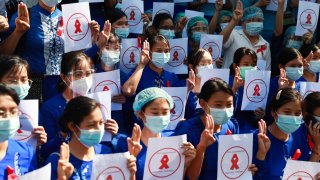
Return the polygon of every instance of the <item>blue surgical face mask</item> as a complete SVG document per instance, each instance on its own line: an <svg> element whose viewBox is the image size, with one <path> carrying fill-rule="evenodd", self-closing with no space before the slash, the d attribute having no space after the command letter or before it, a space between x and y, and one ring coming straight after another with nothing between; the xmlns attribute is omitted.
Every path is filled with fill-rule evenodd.
<svg viewBox="0 0 320 180"><path fill-rule="evenodd" d="M296 116L286 115L278 114L278 118L276 123L280 130L287 134L289 134L295 132L300 126L302 122L302 116Z"/></svg>
<svg viewBox="0 0 320 180"><path fill-rule="evenodd" d="M311 59L310 64L308 68L308 71L315 74L319 72L320 72L320 59L318 60L312 60Z"/></svg>
<svg viewBox="0 0 320 180"><path fill-rule="evenodd" d="M116 8L121 10L122 6L122 4L118 2L115 7Z"/></svg>
<svg viewBox="0 0 320 180"><path fill-rule="evenodd" d="M170 58L170 53L162 53L152 52L152 61L151 61L156 67L160 68L164 68L165 65L169 62Z"/></svg>
<svg viewBox="0 0 320 180"><path fill-rule="evenodd" d="M221 23L220 26L221 30L225 29L229 23Z"/></svg>
<svg viewBox="0 0 320 180"><path fill-rule="evenodd" d="M285 46L288 48L294 48L298 50L300 49L303 44L303 41L298 41L290 39L289 39L286 44Z"/></svg>
<svg viewBox="0 0 320 180"><path fill-rule="evenodd" d="M193 41L197 42L195 43L200 43L202 33L203 34L207 34L203 32L194 31L193 33L192 31L192 37Z"/></svg>
<svg viewBox="0 0 320 180"><path fill-rule="evenodd" d="M246 30L245 30L250 36L254 36L259 35L259 34L263 29L263 22L249 22L251 23L246 23Z"/></svg>
<svg viewBox="0 0 320 180"><path fill-rule="evenodd" d="M129 28L117 28L115 29L115 33L118 37L119 36L120 39L124 39L128 37L129 35Z"/></svg>
<svg viewBox="0 0 320 180"><path fill-rule="evenodd" d="M303 67L287 67L285 68L286 72L286 77L291 81L295 81L299 79L303 74Z"/></svg>
<svg viewBox="0 0 320 180"><path fill-rule="evenodd" d="M42 0L42 1L45 5L49 7L53 7L60 3L62 0Z"/></svg>
<svg viewBox="0 0 320 180"><path fill-rule="evenodd" d="M16 117L12 117L8 118L0 119L0 142L3 142L13 137L18 129L20 128L20 123L19 118L17 115Z"/></svg>
<svg viewBox="0 0 320 180"><path fill-rule="evenodd" d="M230 118L231 118L233 114L233 109L234 111L233 107L229 108L220 109L216 108L210 108L210 113L212 117L215 124L222 125L227 123Z"/></svg>
<svg viewBox="0 0 320 180"><path fill-rule="evenodd" d="M102 128L103 129L97 130L86 130L80 129L77 125L77 127L80 131L80 137L78 139L83 145L87 147L91 147L100 143L103 137L104 133L104 124Z"/></svg>
<svg viewBox="0 0 320 180"><path fill-rule="evenodd" d="M213 69L213 65L211 64L203 66L197 66L197 72L196 76L200 78L202 77L202 75L207 71L205 70L212 69Z"/></svg>
<svg viewBox="0 0 320 180"><path fill-rule="evenodd" d="M174 30L172 30L160 29L159 32L160 35L162 35L167 39L173 39L175 37L175 33Z"/></svg>
<svg viewBox="0 0 320 180"><path fill-rule="evenodd" d="M241 66L240 69L240 76L244 81L245 79L245 77L246 71L251 70L255 70L255 67L251 66Z"/></svg>
<svg viewBox="0 0 320 180"><path fill-rule="evenodd" d="M30 87L29 83L24 84L20 85L16 84L7 84L6 86L15 90L15 91L18 95L20 100L24 99L28 94L29 92Z"/></svg>
<svg viewBox="0 0 320 180"><path fill-rule="evenodd" d="M170 121L170 114L163 116L153 116L145 115L146 119L146 126L152 133L156 134L160 133L167 128L168 125Z"/></svg>
<svg viewBox="0 0 320 180"><path fill-rule="evenodd" d="M109 67L113 67L115 64L119 62L120 58L120 51L111 51L105 50L103 51L102 52L101 59L104 64Z"/></svg>
<svg viewBox="0 0 320 180"><path fill-rule="evenodd" d="M313 115L313 116L317 122L320 122L320 117L318 116Z"/></svg>

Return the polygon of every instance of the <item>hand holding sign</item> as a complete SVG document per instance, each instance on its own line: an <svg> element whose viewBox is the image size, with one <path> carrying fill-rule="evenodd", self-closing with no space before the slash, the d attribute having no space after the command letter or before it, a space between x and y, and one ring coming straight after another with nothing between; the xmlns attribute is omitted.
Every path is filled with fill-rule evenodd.
<svg viewBox="0 0 320 180"><path fill-rule="evenodd" d="M130 178L131 180L134 176L135 178L135 175L137 171L136 159L135 156L131 155L128 157L128 168L130 172Z"/></svg>
<svg viewBox="0 0 320 180"><path fill-rule="evenodd" d="M47 134L42 126L39 126L35 128L34 129L33 133L32 131L33 137L37 139L37 146L40 146L46 143L47 141Z"/></svg>
<svg viewBox="0 0 320 180"><path fill-rule="evenodd" d="M199 144L198 143L198 147L201 147L205 149L209 146L213 144L217 140L213 137L214 129L214 121L211 115L207 114L206 113L206 117L205 130L202 132Z"/></svg>
<svg viewBox="0 0 320 180"><path fill-rule="evenodd" d="M60 146L60 158L58 162L58 179L62 179L64 180L69 179L72 174L74 170L74 167L69 161L70 154L69 145L64 143Z"/></svg>
<svg viewBox="0 0 320 180"><path fill-rule="evenodd" d="M103 48L107 43L107 42L109 39L111 31L111 22L110 24L109 20L105 21L105 23L103 29L100 33L98 37L98 39L97 43L96 43L99 49Z"/></svg>
<svg viewBox="0 0 320 180"><path fill-rule="evenodd" d="M266 155L269 150L271 145L271 141L270 140L266 134L267 128L267 126L264 120L261 119L258 123L259 125L258 143L258 151L256 157L259 160L264 160Z"/></svg>
<svg viewBox="0 0 320 180"><path fill-rule="evenodd" d="M141 143L140 145L141 130L139 125L135 124L134 125L132 133L132 138L128 138L127 140L128 144L128 149L129 153L135 157L137 157L140 152L142 148Z"/></svg>
<svg viewBox="0 0 320 180"><path fill-rule="evenodd" d="M126 97L124 95L120 94L113 96L111 100L113 103L118 103L122 104L126 103Z"/></svg>
<svg viewBox="0 0 320 180"><path fill-rule="evenodd" d="M150 60L151 59L149 54L150 48L149 42L146 40L143 42L143 48L141 52L140 60L140 64L145 65L143 66L147 65Z"/></svg>
<svg viewBox="0 0 320 180"><path fill-rule="evenodd" d="M116 121L112 119L108 119L105 123L105 127L104 125L106 131L110 132L112 135L116 135L117 134L119 129L118 125Z"/></svg>
<svg viewBox="0 0 320 180"><path fill-rule="evenodd" d="M185 156L185 162L184 169L187 169L188 168L195 157L196 155L196 151L194 147L190 142L186 142L185 144L184 142L181 148L185 150L185 151L181 154Z"/></svg>

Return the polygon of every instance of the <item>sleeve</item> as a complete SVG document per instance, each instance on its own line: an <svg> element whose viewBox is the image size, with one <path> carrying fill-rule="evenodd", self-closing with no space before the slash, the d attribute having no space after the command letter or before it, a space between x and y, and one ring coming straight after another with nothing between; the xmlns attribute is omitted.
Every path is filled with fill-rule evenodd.
<svg viewBox="0 0 320 180"><path fill-rule="evenodd" d="M262 180L264 179L264 175L266 172L266 166L267 166L265 161L263 161L256 159L256 155L258 150L258 139L257 135L258 131L255 131L253 134L253 164L255 164L258 169L258 170L255 174L253 178L255 180Z"/></svg>
<svg viewBox="0 0 320 180"><path fill-rule="evenodd" d="M223 44L223 48L228 48L233 44L235 37L235 30L233 30L230 35L228 40Z"/></svg>
<svg viewBox="0 0 320 180"><path fill-rule="evenodd" d="M57 175L58 163L60 156L60 154L58 153L55 153L51 154L45 163L46 166L47 164L51 163L51 180L57 180Z"/></svg>
<svg viewBox="0 0 320 180"><path fill-rule="evenodd" d="M238 121L234 118L229 119L231 120L232 124L232 128L231 129L233 134L239 134L239 126Z"/></svg>
<svg viewBox="0 0 320 180"><path fill-rule="evenodd" d="M60 147L62 143L61 139L58 134L53 138L51 139L41 147L41 154L42 158L46 159L50 154L54 152L59 151Z"/></svg>
<svg viewBox="0 0 320 180"><path fill-rule="evenodd" d="M189 97L188 97L185 109L185 114L184 118L187 119L189 119L195 116L196 114L197 98L195 94L191 92L189 93Z"/></svg>
<svg viewBox="0 0 320 180"><path fill-rule="evenodd" d="M84 51L85 54L92 59L97 53L99 50L98 46L97 46L95 43L92 47L85 50Z"/></svg>
<svg viewBox="0 0 320 180"><path fill-rule="evenodd" d="M271 69L271 55L270 46L268 42L267 47L265 57L264 57L266 61L266 70L270 71Z"/></svg>
<svg viewBox="0 0 320 180"><path fill-rule="evenodd" d="M59 130L57 128L58 126L56 122L56 119L53 114L55 112L50 110L50 107L46 106L46 104L44 104L40 110L41 115L40 116L42 119L39 121L42 122L44 128L47 134L47 137L48 141L49 141L54 138Z"/></svg>

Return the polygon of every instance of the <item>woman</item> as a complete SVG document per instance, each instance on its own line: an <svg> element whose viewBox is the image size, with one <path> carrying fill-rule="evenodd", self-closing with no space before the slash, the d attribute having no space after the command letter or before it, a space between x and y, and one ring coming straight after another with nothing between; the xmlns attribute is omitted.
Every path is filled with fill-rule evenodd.
<svg viewBox="0 0 320 180"><path fill-rule="evenodd" d="M133 107L135 113L139 119L143 122L144 126L140 132L140 128L136 123L133 129L132 138L129 139L127 144L127 137L119 137L117 142L115 144L115 150L118 152L123 152L128 151L128 145L131 146L138 143L142 145L141 151L137 153L130 153L137 155L137 179L143 179L143 175L145 164L149 138L161 138L161 132L166 129L170 121L170 111L173 107L173 101L170 95L163 90L155 87L151 88L147 88L139 93L137 95L134 102ZM190 165L191 161L195 156L195 150L191 143L185 143L181 146L184 150L185 159L184 170L186 171Z"/></svg>
<svg viewBox="0 0 320 180"><path fill-rule="evenodd" d="M84 96L80 96L71 100L67 105L59 121L62 132L67 133L72 133L71 141L67 145L63 144L61 147L61 156L57 153L51 154L45 164L51 163L51 179L53 180L60 179L63 172L57 170L65 169L58 167L67 165L73 169L72 173L65 179L90 179L92 171L93 159L96 154L108 154L112 151L107 147L99 144L101 141L104 134L104 121L101 109L101 105L94 100ZM131 179L135 179L135 158L132 155L128 160L128 166L131 175ZM64 164L61 164L59 159L64 160ZM63 159L68 156L70 158Z"/></svg>
<svg viewBox="0 0 320 180"><path fill-rule="evenodd" d="M20 127L19 116L19 111L18 106L20 101L18 96L15 91L0 84L0 160L0 179L7 179L9 174L9 173L13 171L12 178L15 178L14 174L18 176L22 175L37 169L37 163L36 154L33 148L28 144L24 142L19 142L15 140L11 139L15 134Z"/></svg>
<svg viewBox="0 0 320 180"><path fill-rule="evenodd" d="M287 160L292 158L304 161L311 161L318 162L320 159L319 152L312 152L310 156L310 150L308 146L306 136L305 138L301 124L303 123L302 116L302 108L303 102L302 98L298 92L291 88L287 88L278 91L271 101L269 105L271 109L271 113L274 120L270 126L267 126L263 120L259 122L259 129L254 134L253 153L255 156L253 162L257 165L258 169L256 176L257 179L280 179L283 175L283 171L286 165ZM301 155L297 157L293 157L298 155L295 151L300 150ZM313 127L313 131L320 130ZM316 147L320 147L320 144L315 144Z"/></svg>
<svg viewBox="0 0 320 180"><path fill-rule="evenodd" d="M45 129L48 134L48 143L43 146L42 153L45 158L49 156L52 152L58 151L60 146L62 142L68 142L70 139L70 134L68 134L61 132L58 121L64 110L68 102L75 97L81 95L86 95L89 91L92 85L92 74L94 73L93 64L90 58L87 57L84 53L80 52L71 52L63 55L61 66L61 70L60 81L57 88L58 88L59 94L58 94L47 101L43 104L40 110L41 116L41 122ZM113 135L117 134L118 128L117 123L113 120L108 120L105 126L106 130L111 132Z"/></svg>
<svg viewBox="0 0 320 180"><path fill-rule="evenodd" d="M311 52L312 54L312 59L307 62L308 61L304 61L304 68L303 75L301 81L312 82L319 82L320 63L320 49L317 45L313 44L311 45L306 45L301 47L299 51L300 51L303 57L307 59Z"/></svg>
<svg viewBox="0 0 320 180"><path fill-rule="evenodd" d="M191 18L188 22L186 30L187 30L188 39L189 47L191 51L189 51L189 57L199 49L201 37L202 34L208 34L209 30L208 22L205 18L198 16Z"/></svg>
<svg viewBox="0 0 320 180"><path fill-rule="evenodd" d="M129 30L128 19L125 13L119 9L115 8L111 9L109 9L105 14L105 20L106 22L108 19L111 24L111 32L115 33L121 39L127 38L129 35Z"/></svg>

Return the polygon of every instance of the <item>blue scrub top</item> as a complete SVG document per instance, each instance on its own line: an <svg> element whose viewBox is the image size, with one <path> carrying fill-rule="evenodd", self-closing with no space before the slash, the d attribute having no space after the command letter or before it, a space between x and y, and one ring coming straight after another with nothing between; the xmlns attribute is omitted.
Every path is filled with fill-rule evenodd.
<svg viewBox="0 0 320 180"><path fill-rule="evenodd" d="M257 129L254 133L253 146L253 163L259 168L255 175L255 179L264 180L277 179L281 179L282 175L283 175L286 164L287 159L291 159L298 148L301 152L300 160L305 161L309 161L310 155L310 151L305 134L303 128L306 125L301 124L300 128L296 131L290 135L289 139L285 142L278 139L271 134L269 130L267 130L267 135L271 142L271 146L268 152L264 161L260 161L256 159L256 154L258 150L258 140L257 136L259 132Z"/></svg>
<svg viewBox="0 0 320 180"><path fill-rule="evenodd" d="M14 169L14 173L19 176L23 175L36 169L37 169L37 162L35 150L28 144L24 142L19 142L15 140L11 139L8 140L8 145L6 153L4 157L0 162L0 179L7 179L8 174L7 173L7 166L9 166Z"/></svg>
<svg viewBox="0 0 320 180"><path fill-rule="evenodd" d="M206 179L210 180L214 180L217 179L218 150L219 140L219 135L225 135L227 134L227 130L229 130L234 134L238 134L239 132L238 124L236 120L236 119L231 118L226 124L222 125L220 132L216 133L214 133L214 136L216 140L216 142L207 148L204 158L200 176L199 175L199 179L206 180ZM192 143L195 148L199 144L201 135L205 128L204 124L200 118L200 116L195 116L197 117L180 122L177 126L175 130L175 134L173 135L180 135L187 134L187 138L188 142Z"/></svg>
<svg viewBox="0 0 320 180"><path fill-rule="evenodd" d="M93 161L84 161L79 159L70 153L70 156L69 161L74 167L74 171L70 178L69 179L77 180L81 179L82 180L90 180L91 176L92 170ZM56 153L52 153L47 160L45 164L51 163L51 180L56 180L57 178L58 160L59 162L60 155L57 151ZM109 147L99 144L94 146L95 154L108 154L112 153L111 149Z"/></svg>

